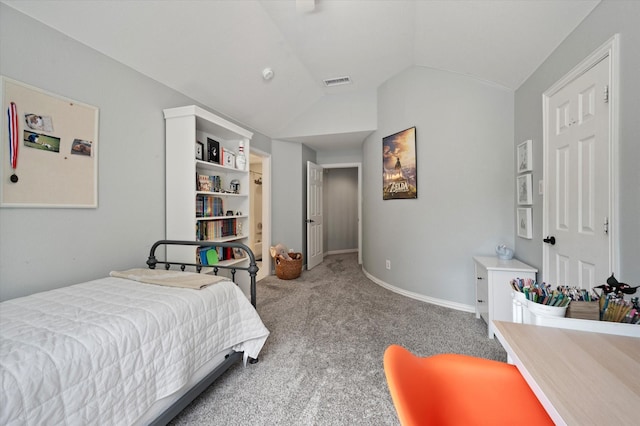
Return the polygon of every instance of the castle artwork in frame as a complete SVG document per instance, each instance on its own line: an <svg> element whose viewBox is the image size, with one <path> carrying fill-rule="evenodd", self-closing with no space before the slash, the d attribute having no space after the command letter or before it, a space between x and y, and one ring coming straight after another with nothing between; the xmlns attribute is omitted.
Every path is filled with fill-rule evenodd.
<svg viewBox="0 0 640 426"><path fill-rule="evenodd" d="M410 128L383 138L383 200L400 199L417 199L417 193L416 141L416 127Z"/></svg>

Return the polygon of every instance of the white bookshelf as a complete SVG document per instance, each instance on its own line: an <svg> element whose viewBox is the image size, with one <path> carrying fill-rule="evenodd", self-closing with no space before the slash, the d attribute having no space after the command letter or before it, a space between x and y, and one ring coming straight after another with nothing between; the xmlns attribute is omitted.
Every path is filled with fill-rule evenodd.
<svg viewBox="0 0 640 426"><path fill-rule="evenodd" d="M166 239L198 241L196 229L199 223L224 220L234 218L239 231L237 235L215 238L209 238L205 241L225 242L235 241L248 245L250 228L249 166L248 161L244 170L238 169L234 166L216 164L206 161L207 137L218 141L223 149L237 154L240 141L244 144L244 152L247 159L253 133L215 114L196 106L186 106L164 110L166 133ZM241 183L239 193L199 191L196 182L197 174L221 176L221 190L231 191L230 182L235 178ZM222 198L224 215L217 214L207 217L196 217L196 199L198 195L213 196ZM167 255L170 260L192 263L196 262L196 249L191 247L178 247L168 246ZM196 142L202 142L205 148L205 157L202 161L196 158ZM247 261L247 258L221 261L220 264L235 264ZM227 211L233 212L233 216L226 216Z"/></svg>

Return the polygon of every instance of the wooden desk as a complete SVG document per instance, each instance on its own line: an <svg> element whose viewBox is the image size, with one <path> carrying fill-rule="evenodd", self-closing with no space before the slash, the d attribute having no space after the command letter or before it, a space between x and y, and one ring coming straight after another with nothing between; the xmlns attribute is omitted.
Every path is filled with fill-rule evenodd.
<svg viewBox="0 0 640 426"><path fill-rule="evenodd" d="M494 329L496 336L507 352L511 360L515 364L555 423L559 425L627 425L638 424L638 408L640 404L640 338L613 335L540 326L494 321ZM523 407L523 416L526 416L526 407ZM517 403L516 396L511 403Z"/></svg>

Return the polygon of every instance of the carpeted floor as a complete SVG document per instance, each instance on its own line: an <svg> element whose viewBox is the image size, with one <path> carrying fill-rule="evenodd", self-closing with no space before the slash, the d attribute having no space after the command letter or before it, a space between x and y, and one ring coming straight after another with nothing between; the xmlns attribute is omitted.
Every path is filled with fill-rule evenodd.
<svg viewBox="0 0 640 426"><path fill-rule="evenodd" d="M486 324L473 314L453 310L410 299L387 290L368 280L357 263L357 253L327 256L323 263L295 280L287 281L271 276L258 282L257 295L258 312L271 333L261 353L259 363L245 367L238 365L233 367L172 421L175 425L397 425L398 421L386 385L382 361L385 348L392 343L399 344L422 356L448 352L467 354L505 361L507 356L499 343L486 337Z"/></svg>

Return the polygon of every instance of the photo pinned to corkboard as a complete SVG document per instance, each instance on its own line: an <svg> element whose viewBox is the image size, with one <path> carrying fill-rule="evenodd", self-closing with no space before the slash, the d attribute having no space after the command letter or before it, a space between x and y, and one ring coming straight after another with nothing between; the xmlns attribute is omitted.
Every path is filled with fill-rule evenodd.
<svg viewBox="0 0 640 426"><path fill-rule="evenodd" d="M98 201L97 185L98 163L97 149L99 108L69 99L5 77L0 76L3 114L0 127L1 135L0 159L3 163L0 187L0 207L79 208L96 208Z"/></svg>

